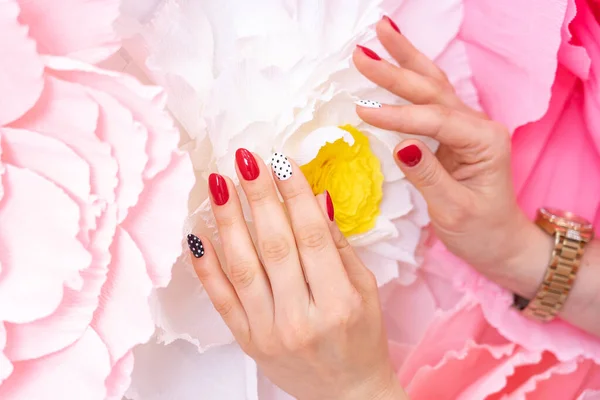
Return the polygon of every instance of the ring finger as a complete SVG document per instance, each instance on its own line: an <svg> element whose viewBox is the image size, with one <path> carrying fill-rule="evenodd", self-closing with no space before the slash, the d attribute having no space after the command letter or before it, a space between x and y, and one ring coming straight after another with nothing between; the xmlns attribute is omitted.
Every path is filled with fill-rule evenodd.
<svg viewBox="0 0 600 400"><path fill-rule="evenodd" d="M272 294L269 282L257 255L244 218L241 205L234 186L230 179L217 174L211 174L209 178L209 188L211 193L212 209L215 217L225 256L225 273L232 284L247 314L251 329L257 327L264 328L272 325L274 307Z"/></svg>

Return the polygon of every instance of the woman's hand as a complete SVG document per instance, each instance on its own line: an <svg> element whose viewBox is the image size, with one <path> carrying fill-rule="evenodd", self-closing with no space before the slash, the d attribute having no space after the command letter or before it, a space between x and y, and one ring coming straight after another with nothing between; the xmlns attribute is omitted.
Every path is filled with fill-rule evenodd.
<svg viewBox="0 0 600 400"><path fill-rule="evenodd" d="M390 363L376 284L373 274L362 264L333 221L333 206L327 193L315 198L309 185L297 165L279 153L274 156L271 169L247 150L240 148L236 154L237 173L251 210L256 243L251 238L235 188L229 179L213 173L209 179L213 210L224 251L224 261L220 264L214 249L206 238L189 235L188 240L195 270L212 302L245 352L255 359L262 371L279 387L299 399L338 400L405 399ZM284 200L285 208L279 200L278 190Z"/></svg>
<svg viewBox="0 0 600 400"><path fill-rule="evenodd" d="M355 64L364 76L389 91L413 103L405 106L374 106L372 102L363 102L357 109L359 116L365 121L380 128L434 138L441 143L436 155L418 140L405 140L396 147L396 163L427 201L432 224L438 236L451 251L465 260L491 279L513 292L531 300L542 282L551 255L554 239L530 222L518 206L513 188L510 164L510 136L506 128L467 106L458 98L444 73L406 39L389 19L385 18L377 24L377 33L380 41L399 66L383 61L369 49L358 47L353 56ZM600 305L600 242L596 241L588 244L576 282L561 312L562 318L587 331L600 336L600 320L598 312Z"/></svg>
<svg viewBox="0 0 600 400"><path fill-rule="evenodd" d="M505 284L518 265L526 246L531 246L531 240L523 241L523 237L542 237L544 241L540 246L547 246L547 239L524 215L518 207L513 189L510 165L510 135L506 128L467 106L458 98L444 73L395 29L389 19L385 18L377 24L377 34L384 47L397 62L399 67L381 59L370 50L358 47L354 54L354 63L362 74L375 83L414 104L401 106L384 105L380 108L357 106L357 112L365 122L384 129L434 138L441 143L437 154L433 154L420 140L412 139L403 141L395 151L398 165L427 201L432 224L438 236L452 252L461 257L487 275ZM536 288L543 273L543 265L541 270L531 271L531 280ZM529 284L516 289L523 292L530 290Z"/></svg>

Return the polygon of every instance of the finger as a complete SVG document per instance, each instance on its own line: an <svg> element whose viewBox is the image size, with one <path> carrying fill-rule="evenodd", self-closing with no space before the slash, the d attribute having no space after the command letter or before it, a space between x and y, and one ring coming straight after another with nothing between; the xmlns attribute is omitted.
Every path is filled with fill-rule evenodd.
<svg viewBox="0 0 600 400"><path fill-rule="evenodd" d="M418 74L432 79L447 88L452 88L445 73L431 60L417 49L400 31L397 25L391 18L384 16L376 26L377 35L380 41L386 50L398 63L402 67L410 70Z"/></svg>
<svg viewBox="0 0 600 400"><path fill-rule="evenodd" d="M437 104L442 105L459 110L470 111L470 109L457 97L453 91L444 86L440 85L437 81L406 68L398 67L382 59L371 50L359 45L353 54L353 61L359 71L367 78L379 86L400 97L414 104Z"/></svg>
<svg viewBox="0 0 600 400"><path fill-rule="evenodd" d="M327 222L322 213L309 184L297 165L281 153L275 153L272 158L271 164L277 186L284 200L290 219L301 260L310 289L316 304L331 304L334 299L344 298L352 289L338 252L331 236Z"/></svg>
<svg viewBox="0 0 600 400"><path fill-rule="evenodd" d="M466 189L458 182L451 177L449 173L445 170L436 157L423 143L417 140L405 140L396 147L395 152L395 158L398 165L405 175L408 180L419 190L427 202L429 211L433 219L438 215L442 217L452 212L452 208L454 204L463 204L458 199L467 194Z"/></svg>
<svg viewBox="0 0 600 400"><path fill-rule="evenodd" d="M248 318L244 309L232 285L223 271L215 251L209 240L204 237L200 238L190 233L187 237L187 241L194 269L213 305L231 331L238 342L243 346L249 342L250 336Z"/></svg>
<svg viewBox="0 0 600 400"><path fill-rule="evenodd" d="M209 188L211 193L212 209L222 243L226 262L225 273L232 284L246 312L251 328L268 326L272 323L274 306L271 290L267 277L257 255L249 233L236 190L231 180L212 173L209 177Z"/></svg>
<svg viewBox="0 0 600 400"><path fill-rule="evenodd" d="M435 139L444 144L457 149L479 147L492 136L488 122L445 107L433 105L420 106L416 105L390 106L372 102L362 101L357 103L357 114L368 124L384 129L405 133L430 137ZM372 103L376 103L377 107L373 106Z"/></svg>
<svg viewBox="0 0 600 400"><path fill-rule="evenodd" d="M328 191L317 195L317 200L324 216L327 217L329 230L344 266L350 282L365 299L373 297L377 297L377 285L376 280L373 274L364 264L360 259L346 238L336 224L335 219L334 203Z"/></svg>
<svg viewBox="0 0 600 400"><path fill-rule="evenodd" d="M310 298L291 227L284 209L279 198L268 167L260 159L246 149L239 149L236 153L236 169L251 210L256 231L258 248L266 271L270 280L277 312L277 310L297 310L308 305Z"/></svg>

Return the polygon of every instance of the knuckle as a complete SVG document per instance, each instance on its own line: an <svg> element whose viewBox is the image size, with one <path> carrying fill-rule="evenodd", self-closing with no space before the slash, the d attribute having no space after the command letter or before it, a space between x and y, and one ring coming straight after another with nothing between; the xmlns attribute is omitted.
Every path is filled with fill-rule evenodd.
<svg viewBox="0 0 600 400"><path fill-rule="evenodd" d="M261 242L260 247L263 258L267 261L278 263L282 262L288 259L291 252L291 246L286 239L282 236L274 236Z"/></svg>
<svg viewBox="0 0 600 400"><path fill-rule="evenodd" d="M271 188L266 185L258 185L249 190L246 193L246 197L249 203L258 204L256 205L263 204L271 199L272 193Z"/></svg>
<svg viewBox="0 0 600 400"><path fill-rule="evenodd" d="M419 178L421 188L428 188L437 186L440 182L442 178L442 172L441 168L439 164L434 160L427 163L423 163L422 168L418 172L418 180Z"/></svg>
<svg viewBox="0 0 600 400"><path fill-rule="evenodd" d="M340 252L346 251L347 250L351 247L349 242L347 239L339 229L335 229L334 231L333 229L332 237L337 248Z"/></svg>
<svg viewBox="0 0 600 400"><path fill-rule="evenodd" d="M298 229L296 237L300 245L306 248L314 250L321 250L327 247L327 235L329 232L325 227L315 224L310 224L312 225L307 225Z"/></svg>
<svg viewBox="0 0 600 400"><path fill-rule="evenodd" d="M233 285L239 288L246 288L250 286L253 282L256 276L256 274L253 262L246 260L241 260L230 265L229 272L229 278Z"/></svg>
<svg viewBox="0 0 600 400"><path fill-rule="evenodd" d="M231 302L226 300L215 300L217 301L213 301L213 306L218 313L220 314L223 319L227 319L231 313L233 309L233 306Z"/></svg>
<svg viewBox="0 0 600 400"><path fill-rule="evenodd" d="M440 85L434 82L429 81L429 82L422 90L422 97L419 101L423 104L436 104L440 102L443 97L445 93L445 89Z"/></svg>
<svg viewBox="0 0 600 400"><path fill-rule="evenodd" d="M215 220L217 224L220 228L226 228L224 229L230 228L236 226L241 223L245 223L245 221L242 222L242 217L239 215L233 214L217 215L219 214L215 215Z"/></svg>
<svg viewBox="0 0 600 400"><path fill-rule="evenodd" d="M286 351L290 353L297 353L311 346L311 344L315 342L317 336L305 329L303 329L298 327L292 330L286 330L284 335L282 333L282 344Z"/></svg>

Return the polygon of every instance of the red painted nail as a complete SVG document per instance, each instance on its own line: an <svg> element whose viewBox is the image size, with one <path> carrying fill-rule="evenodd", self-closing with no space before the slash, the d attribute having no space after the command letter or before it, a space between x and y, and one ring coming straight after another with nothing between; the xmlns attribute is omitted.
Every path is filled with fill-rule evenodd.
<svg viewBox="0 0 600 400"><path fill-rule="evenodd" d="M399 28L395 22L389 17L388 16L384 16L383 19L387 21L391 26L393 29L399 33L401 33L400 29Z"/></svg>
<svg viewBox="0 0 600 400"><path fill-rule="evenodd" d="M220 206L226 204L229 198L229 194L226 181L221 175L215 174L214 173L209 176L209 187L215 204Z"/></svg>
<svg viewBox="0 0 600 400"><path fill-rule="evenodd" d="M330 195L328 191L325 191L326 199L327 213L330 220L331 221L335 220L334 219L334 208L332 200Z"/></svg>
<svg viewBox="0 0 600 400"><path fill-rule="evenodd" d="M413 144L401 149L397 152L397 156L400 161L404 164L410 167L416 166L420 161L422 157L422 153L418 146Z"/></svg>
<svg viewBox="0 0 600 400"><path fill-rule="evenodd" d="M376 53L372 50L366 47L359 45L356 46L363 51L363 53L372 59L377 60L377 61L381 60L381 57Z"/></svg>
<svg viewBox="0 0 600 400"><path fill-rule="evenodd" d="M259 175L260 171L257 163L252 153L246 149L241 148L236 151L236 162L243 178L248 181L252 181L256 179Z"/></svg>

